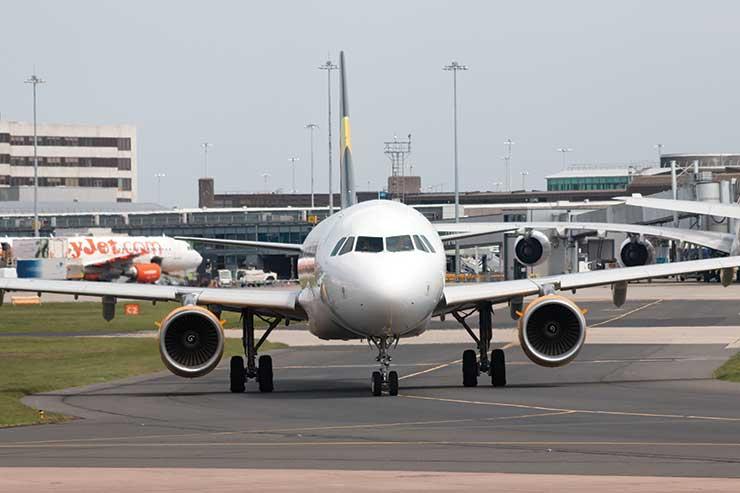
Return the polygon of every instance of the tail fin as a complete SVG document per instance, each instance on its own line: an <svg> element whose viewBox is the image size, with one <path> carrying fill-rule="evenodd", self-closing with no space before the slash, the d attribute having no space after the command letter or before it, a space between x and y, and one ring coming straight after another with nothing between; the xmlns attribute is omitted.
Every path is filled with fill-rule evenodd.
<svg viewBox="0 0 740 493"><path fill-rule="evenodd" d="M344 53L345 52L341 51L339 64L340 74L340 177L341 207L346 208L357 203L354 176L354 171L351 150L351 135L349 117L349 110L347 92L347 86Z"/></svg>

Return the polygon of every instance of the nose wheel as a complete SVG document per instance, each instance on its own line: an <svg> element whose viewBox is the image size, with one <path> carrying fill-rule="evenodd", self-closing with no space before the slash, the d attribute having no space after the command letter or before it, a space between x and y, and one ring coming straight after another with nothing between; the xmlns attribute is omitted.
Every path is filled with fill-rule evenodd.
<svg viewBox="0 0 740 493"><path fill-rule="evenodd" d="M376 345L378 351L378 355L376 359L382 366L378 371L374 371L371 376L371 391L374 396L381 396L385 390L391 396L397 396L399 388L399 377L396 371L389 370L391 358L389 352L390 342L390 338L382 337L369 339ZM396 345L398 341L396 337L395 341Z"/></svg>

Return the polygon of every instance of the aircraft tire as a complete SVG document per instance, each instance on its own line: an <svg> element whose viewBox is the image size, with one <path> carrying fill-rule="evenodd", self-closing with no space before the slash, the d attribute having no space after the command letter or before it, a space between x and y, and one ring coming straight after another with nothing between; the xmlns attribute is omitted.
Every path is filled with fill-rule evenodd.
<svg viewBox="0 0 740 493"><path fill-rule="evenodd" d="M246 374L244 366L244 359L240 356L232 356L230 360L230 391L233 393L241 393L245 391L245 386Z"/></svg>
<svg viewBox="0 0 740 493"><path fill-rule="evenodd" d="M502 387L506 386L506 377L505 354L502 349L494 349L491 353L491 382L494 387Z"/></svg>
<svg viewBox="0 0 740 493"><path fill-rule="evenodd" d="M390 396L397 396L399 389L399 382L398 373L395 371L390 371L388 374L388 390Z"/></svg>
<svg viewBox="0 0 740 493"><path fill-rule="evenodd" d="M371 379L371 388L373 396L382 396L382 388L383 380L380 371L373 371Z"/></svg>
<svg viewBox="0 0 740 493"><path fill-rule="evenodd" d="M477 358L475 350L464 350L462 360L463 382L464 387L473 387L477 386L478 368Z"/></svg>
<svg viewBox="0 0 740 493"><path fill-rule="evenodd" d="M272 392L274 388L273 381L273 373L272 358L268 355L259 356L257 374L257 378L260 392L267 393Z"/></svg>

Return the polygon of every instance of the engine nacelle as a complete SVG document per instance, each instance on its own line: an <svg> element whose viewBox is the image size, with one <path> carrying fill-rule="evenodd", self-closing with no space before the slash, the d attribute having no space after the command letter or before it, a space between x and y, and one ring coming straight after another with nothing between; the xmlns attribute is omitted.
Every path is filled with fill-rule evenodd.
<svg viewBox="0 0 740 493"><path fill-rule="evenodd" d="M162 270L160 265L153 263L144 263L140 264L134 264L130 269L128 275L138 283L154 283L160 279Z"/></svg>
<svg viewBox="0 0 740 493"><path fill-rule="evenodd" d="M621 244L618 259L620 266L627 267L652 264L654 262L655 252L653 245L646 239L637 237L628 238Z"/></svg>
<svg viewBox="0 0 740 493"><path fill-rule="evenodd" d="M525 353L532 362L541 366L552 367L557 367L565 365L574 359L584 344L586 335L586 322L582 311L573 301L557 295L547 295L538 298L528 304L519 320L518 333L521 346Z"/></svg>
<svg viewBox="0 0 740 493"><path fill-rule="evenodd" d="M219 319L211 312L205 308L192 305L177 308L171 312L162 320L159 331L159 348L162 361L169 370L176 375L187 378L199 377L210 373L218 364L222 357L224 349L224 333Z"/></svg>
<svg viewBox="0 0 740 493"><path fill-rule="evenodd" d="M514 246L515 257L523 265L530 267L538 265L545 261L549 256L551 252L551 243L548 237L544 233L537 231L530 231L525 234L518 237Z"/></svg>

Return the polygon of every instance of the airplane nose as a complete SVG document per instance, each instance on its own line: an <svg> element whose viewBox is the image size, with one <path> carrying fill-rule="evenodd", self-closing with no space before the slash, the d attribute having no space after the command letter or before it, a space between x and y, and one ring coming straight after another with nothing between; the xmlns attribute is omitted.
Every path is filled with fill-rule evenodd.
<svg viewBox="0 0 740 493"><path fill-rule="evenodd" d="M361 275L357 275L352 283L345 283L338 291L335 299L343 320L354 327L360 328L370 335L376 336L385 335L402 335L418 329L427 322L439 298L425 276L410 272L407 265L394 269L380 269L365 271Z"/></svg>
<svg viewBox="0 0 740 493"><path fill-rule="evenodd" d="M414 329L427 319L436 304L431 296L429 283L425 282L422 277L397 275L386 279L379 285L377 304L384 318L383 323L385 329L389 329L396 334L401 334Z"/></svg>

